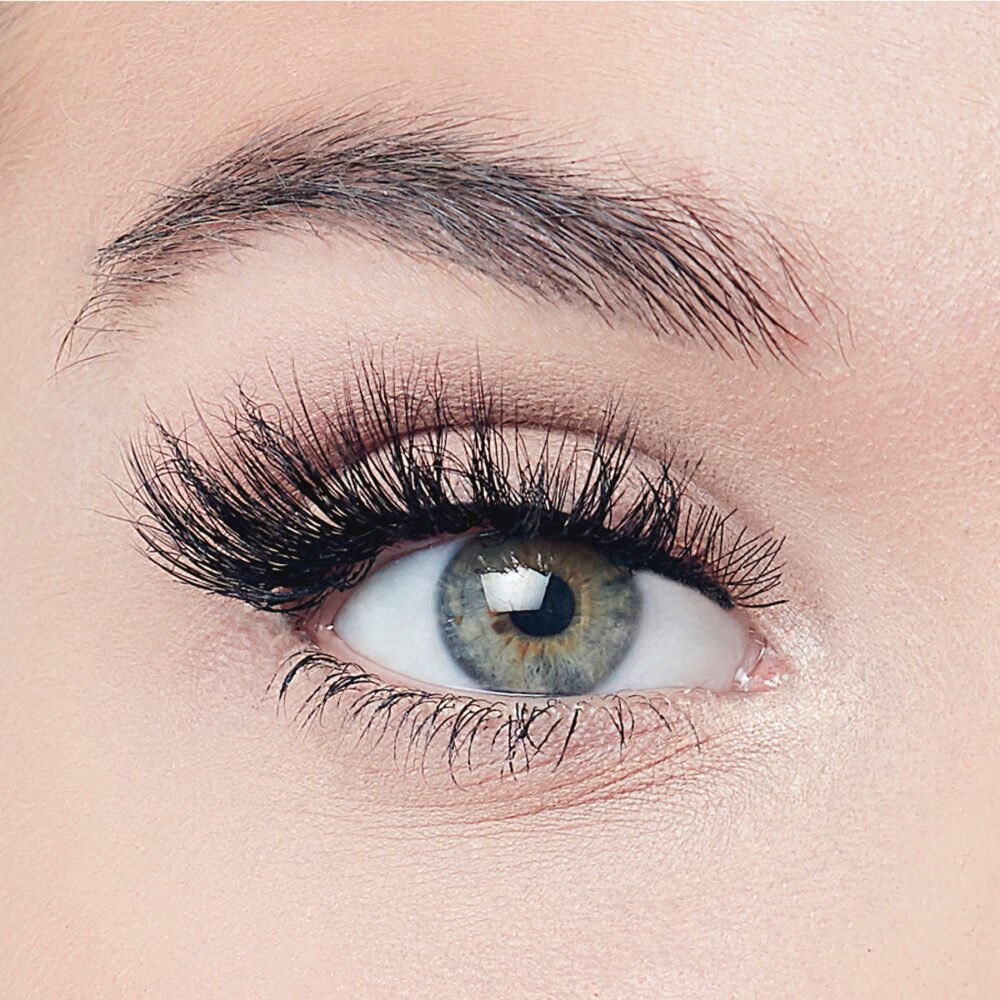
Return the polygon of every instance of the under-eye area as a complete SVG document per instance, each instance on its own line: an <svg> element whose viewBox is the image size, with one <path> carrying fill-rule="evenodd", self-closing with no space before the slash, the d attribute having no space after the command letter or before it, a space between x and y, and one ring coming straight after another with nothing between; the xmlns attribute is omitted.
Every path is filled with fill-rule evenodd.
<svg viewBox="0 0 1000 1000"><path fill-rule="evenodd" d="M370 756L382 750L399 772L433 782L443 774L450 785L471 786L495 778L560 778L563 785L585 780L601 786L660 765L713 751L720 734L739 730L742 720L720 710L719 696L705 690L629 692L546 698L427 688L386 672L376 675L357 665L316 649L304 649L285 662L275 680L281 715L304 727L321 727L329 745ZM621 767L628 773L615 777L613 772Z"/></svg>
<svg viewBox="0 0 1000 1000"><path fill-rule="evenodd" d="M558 767L578 746L621 757L636 732L697 748L700 736L688 706L714 696L743 696L778 686L787 669L755 623L754 610L780 602L780 537L740 525L735 511L718 508L696 488L698 464L648 456L636 447L637 414L624 414L610 401L593 425L553 426L523 412L479 373L462 385L450 385L433 366L398 377L366 363L332 403L314 407L298 389L265 404L241 391L224 413L180 432L156 418L128 452L134 522L150 556L180 581L283 618L302 650L284 664L274 687L303 722L345 725L371 745L390 745L397 760L444 760L449 771L499 766L500 773L520 773L539 763Z"/></svg>

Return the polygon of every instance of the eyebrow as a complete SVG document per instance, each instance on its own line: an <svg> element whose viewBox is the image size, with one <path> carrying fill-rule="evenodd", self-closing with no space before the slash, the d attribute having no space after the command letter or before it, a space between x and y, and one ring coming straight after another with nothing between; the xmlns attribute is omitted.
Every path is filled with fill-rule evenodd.
<svg viewBox="0 0 1000 1000"><path fill-rule="evenodd" d="M800 318L816 314L798 270L802 263L757 215L738 211L687 181L647 186L628 174L541 152L539 143L490 134L473 119L444 116L390 117L354 110L313 122L294 121L270 128L166 190L129 229L101 246L93 265L93 289L61 341L57 369L113 353L101 339L122 326L114 318L156 297L225 248L248 246L255 234L284 230L337 231L400 250L420 260L449 262L494 280L520 294L587 308L611 323L630 317L657 335L699 341L730 356L789 358L792 345L802 339Z"/></svg>

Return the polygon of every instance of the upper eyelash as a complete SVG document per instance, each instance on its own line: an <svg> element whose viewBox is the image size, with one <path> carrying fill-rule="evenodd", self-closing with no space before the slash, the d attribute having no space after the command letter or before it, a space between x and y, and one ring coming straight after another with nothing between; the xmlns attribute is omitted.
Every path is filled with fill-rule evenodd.
<svg viewBox="0 0 1000 1000"><path fill-rule="evenodd" d="M769 597L780 581L780 538L731 527L731 516L685 496L692 470L663 461L634 498L625 501L622 490L633 472L634 430L610 403L590 436L583 468L564 457L572 451L570 431L543 431L555 449L545 448L532 460L521 438L524 426L505 404L502 392L489 392L481 376L474 377L462 405L454 405L438 372L395 382L369 362L359 366L353 390L332 410L315 412L301 396L266 408L242 390L226 416L226 437L206 426L207 446L201 449L154 417L150 434L128 448L126 459L139 514L134 523L151 556L180 580L268 611L298 611L317 603L328 591L348 589L362 579L380 553L393 544L482 529L509 536L539 534L580 540L602 549L618 564L657 571L695 587L724 606L765 607L779 602ZM461 457L448 447L456 434L464 442Z"/></svg>

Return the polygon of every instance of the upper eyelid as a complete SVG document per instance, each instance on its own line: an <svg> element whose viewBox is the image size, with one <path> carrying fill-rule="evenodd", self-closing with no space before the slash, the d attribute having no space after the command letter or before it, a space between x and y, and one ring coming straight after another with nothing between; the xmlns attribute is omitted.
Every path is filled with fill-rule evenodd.
<svg viewBox="0 0 1000 1000"><path fill-rule="evenodd" d="M676 335L754 359L766 354L787 358L823 298L806 289L802 251L789 249L758 216L736 210L692 185L677 180L652 188L634 182L601 180L601 170L539 154L538 147L486 133L471 120L427 114L406 118L345 111L317 122L294 121L273 127L176 185L135 224L101 248L95 263L96 285L63 339L57 364L65 366L111 348L77 336L100 313L134 307L154 288L166 286L198 259L255 232L329 225L431 258L449 260L540 298L583 305L610 321L625 315L638 320L658 334Z"/></svg>
<svg viewBox="0 0 1000 1000"><path fill-rule="evenodd" d="M207 458L156 421L152 440L133 443L128 459L134 496L144 514L135 523L153 557L182 580L274 612L306 607L334 584L329 572L343 573L336 586L353 586L387 544L430 537L427 532L389 537L381 525L370 552L356 539L373 533L351 513L373 490L372 511L397 502L400 516L413 516L433 534L452 534L478 527L501 528L461 515L461 506L450 506L453 474L477 488L493 478L510 511L516 513L531 491L531 477L544 472L545 492L524 509L528 517L546 516L547 531L572 515L589 541L600 545L602 529L620 559L630 552L631 565L675 576L728 606L764 607L777 602L768 597L780 580L781 537L730 529L728 514L684 501L691 469L671 472L670 463L653 463L654 476L632 500L617 491L629 481L635 457L629 422L620 422L614 404L605 408L603 422L590 430L582 468L598 476L585 494L577 491L574 478L579 471L563 452L570 430L554 428L555 455L543 451L523 465L504 470L502 426L514 431L514 450L522 444L518 421L484 385L482 373L471 378L468 398L452 410L448 389L435 368L396 379L368 363L356 371L359 399L326 413L313 412L301 394L274 410L269 421L245 393L229 419L229 445L208 432L215 458ZM436 465L437 452L468 421L473 447L468 464L454 470ZM436 426L441 434L426 454L419 433ZM443 504L431 512L427 503L439 488ZM617 523L603 525L614 498ZM410 475L419 495L406 494ZM389 463L380 471L367 456ZM212 565L218 550L226 569ZM520 487L507 478L512 470L521 480ZM347 521L337 512L347 500Z"/></svg>

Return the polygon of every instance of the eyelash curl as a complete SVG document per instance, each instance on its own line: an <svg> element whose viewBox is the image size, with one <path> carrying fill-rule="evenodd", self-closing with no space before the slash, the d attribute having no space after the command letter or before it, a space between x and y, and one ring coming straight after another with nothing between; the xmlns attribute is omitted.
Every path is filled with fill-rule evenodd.
<svg viewBox="0 0 1000 1000"><path fill-rule="evenodd" d="M778 561L782 539L733 527L732 516L687 495L695 466L660 461L640 470L635 460L635 424L610 403L590 431L553 428L536 419L529 422L477 373L455 397L438 367L392 378L380 366L365 361L333 407L309 406L300 388L277 404L260 404L244 387L211 425L201 417L202 446L151 415L148 434L128 446L125 457L137 516L130 517L149 556L180 581L297 622L332 591L346 591L362 581L382 553L397 545L477 531L498 538L536 536L588 544L621 567L658 572L696 589L726 609L771 607L782 571ZM602 715L623 750L641 710L673 732L675 722L691 720L666 698L609 695L572 705L537 699L512 701L392 687L364 670L310 646L287 660L278 687L281 702L300 676L323 676L299 710L306 720L315 719L332 701L349 699L349 712L381 741L393 721L410 746L443 743L450 768L465 757L472 769L472 744L486 729L507 773L525 769L546 744L563 742L553 762L558 765L585 715ZM531 447L526 435L541 433L543 446Z"/></svg>

